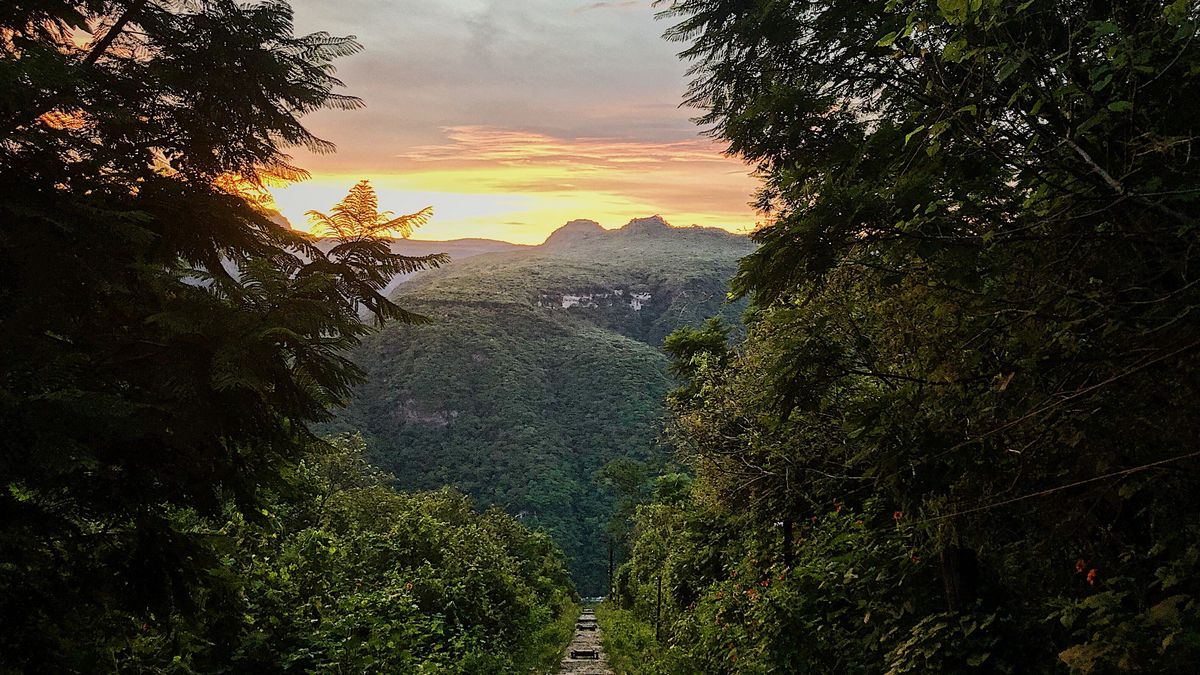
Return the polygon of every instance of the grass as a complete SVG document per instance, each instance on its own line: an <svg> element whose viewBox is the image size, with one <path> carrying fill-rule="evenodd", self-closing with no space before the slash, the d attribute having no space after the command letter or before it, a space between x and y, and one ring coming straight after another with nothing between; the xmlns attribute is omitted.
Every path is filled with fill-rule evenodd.
<svg viewBox="0 0 1200 675"><path fill-rule="evenodd" d="M570 604L564 610L557 620L546 625L533 639L533 646L530 650L531 655L530 662L535 664L531 669L532 673L548 674L557 673L564 654L574 634L576 621L580 611L580 606L576 604Z"/></svg>
<svg viewBox="0 0 1200 675"><path fill-rule="evenodd" d="M601 630L601 643L609 664L617 675L632 675L652 672L654 657L660 647L655 637L653 626L636 618L630 610L617 609L605 602L596 608L597 621Z"/></svg>

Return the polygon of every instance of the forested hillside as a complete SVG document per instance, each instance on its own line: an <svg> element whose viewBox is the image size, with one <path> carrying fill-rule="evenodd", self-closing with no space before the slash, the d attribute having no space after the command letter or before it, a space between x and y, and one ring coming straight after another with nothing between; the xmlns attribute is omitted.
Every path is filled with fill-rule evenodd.
<svg viewBox="0 0 1200 675"><path fill-rule="evenodd" d="M502 241L476 238L459 239L444 241L430 241L391 237L386 237L391 253L407 256L426 256L434 254L444 254L454 261L462 261L474 256L486 253L521 250L529 247ZM422 273L422 269L409 272L402 272L394 275L380 291L385 295L389 295L397 289L399 285ZM317 243L325 251L337 245L337 240L324 239Z"/></svg>
<svg viewBox="0 0 1200 675"><path fill-rule="evenodd" d="M332 428L363 431L375 462L397 475L403 488L425 489L453 484L486 504L497 504L530 525L544 526L565 549L583 594L604 592L607 557L605 530L614 499L595 473L616 457L657 464L667 456L658 446L665 393L671 388L661 339L678 326L697 325L707 316L722 313L737 322L738 306L725 304L727 285L739 258L753 249L748 239L713 230L670 227L659 218L633 221L620 230L606 231L590 221L576 221L553 234L545 245L526 251L480 255L401 285L397 298L434 319L432 325L390 327L368 338L353 355L368 377Z"/></svg>

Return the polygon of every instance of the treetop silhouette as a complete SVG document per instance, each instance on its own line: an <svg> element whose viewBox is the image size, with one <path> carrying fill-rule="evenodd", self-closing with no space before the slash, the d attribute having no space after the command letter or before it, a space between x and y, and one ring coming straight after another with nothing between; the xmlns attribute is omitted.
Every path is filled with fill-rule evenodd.
<svg viewBox="0 0 1200 675"><path fill-rule="evenodd" d="M409 238L414 229L427 223L433 216L433 207L426 207L415 213L394 217L392 211L379 212L376 192L368 180L361 180L351 188L348 194L334 206L331 215L315 210L305 212L311 224L317 227L319 233L330 234L344 240L357 240L366 238L387 236L393 233L400 238Z"/></svg>

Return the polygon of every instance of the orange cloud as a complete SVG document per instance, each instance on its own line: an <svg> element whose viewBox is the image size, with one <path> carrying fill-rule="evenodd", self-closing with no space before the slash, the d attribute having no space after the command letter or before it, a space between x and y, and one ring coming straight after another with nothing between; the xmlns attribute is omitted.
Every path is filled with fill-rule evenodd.
<svg viewBox="0 0 1200 675"><path fill-rule="evenodd" d="M746 232L754 226L756 216L748 204L757 183L742 162L723 156L720 147L706 138L669 142L616 138L563 138L528 131L481 126L443 127L445 142L414 147L394 157L394 164L368 175L315 175L313 182L273 191L281 209L295 225L303 222L292 215L304 208L326 209L330 204L311 202L330 197L329 183L342 182L347 190L358 178L369 178L374 183L386 208L402 211L433 203L436 214L433 222L417 234L422 238L485 237L536 244L562 223L573 218L592 218L614 228L633 218L659 213L676 225L699 224Z"/></svg>
<svg viewBox="0 0 1200 675"><path fill-rule="evenodd" d="M534 163L565 164L578 171L601 170L613 164L637 162L693 162L727 164L730 160L721 156L719 149L712 141L700 139L666 143L617 139L591 138L561 139L541 134L480 126L443 127L449 143L419 146L398 157L415 162L496 162L509 165Z"/></svg>

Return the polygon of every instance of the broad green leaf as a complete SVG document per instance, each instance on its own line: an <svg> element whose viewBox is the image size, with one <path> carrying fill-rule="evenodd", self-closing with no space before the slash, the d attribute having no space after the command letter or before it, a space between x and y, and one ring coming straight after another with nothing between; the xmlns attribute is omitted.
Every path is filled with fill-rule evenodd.
<svg viewBox="0 0 1200 675"><path fill-rule="evenodd" d="M964 59L966 49L968 42L964 39L961 39L948 43L943 49L942 55L945 60L951 62L958 62Z"/></svg>
<svg viewBox="0 0 1200 675"><path fill-rule="evenodd" d="M939 10L945 19L952 24L961 24L967 19L968 11L968 4L967 0L938 0L937 4Z"/></svg>

